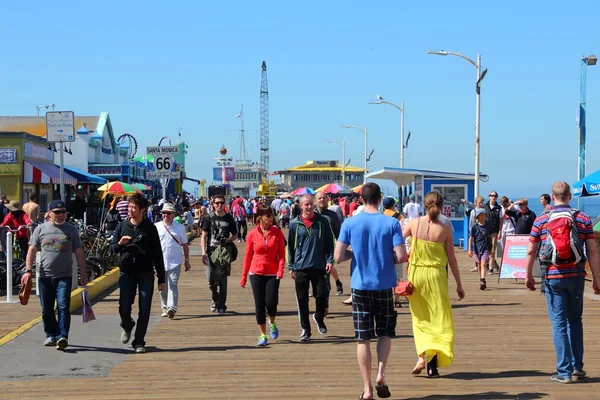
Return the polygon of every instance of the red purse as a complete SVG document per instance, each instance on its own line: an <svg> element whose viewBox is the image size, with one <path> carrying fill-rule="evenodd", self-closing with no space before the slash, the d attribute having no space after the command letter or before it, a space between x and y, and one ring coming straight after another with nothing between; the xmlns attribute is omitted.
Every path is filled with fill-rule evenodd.
<svg viewBox="0 0 600 400"><path fill-rule="evenodd" d="M400 281L395 289L395 293L398 295L403 296L409 296L413 294L414 287L412 283L408 281Z"/></svg>

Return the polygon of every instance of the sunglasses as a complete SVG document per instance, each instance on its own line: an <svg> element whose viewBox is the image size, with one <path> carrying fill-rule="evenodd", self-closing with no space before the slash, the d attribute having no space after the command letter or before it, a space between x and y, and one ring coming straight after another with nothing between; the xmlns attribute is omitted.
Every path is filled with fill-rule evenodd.
<svg viewBox="0 0 600 400"><path fill-rule="evenodd" d="M166 215L171 215L174 213L170 212L164 212L161 214Z"/></svg>
<svg viewBox="0 0 600 400"><path fill-rule="evenodd" d="M56 215L60 215L65 214L68 212L65 210L52 210L51 212Z"/></svg>
<svg viewBox="0 0 600 400"><path fill-rule="evenodd" d="M222 205L225 203L223 202L214 202L215 205Z"/></svg>
<svg viewBox="0 0 600 400"><path fill-rule="evenodd" d="M498 195L496 194L490 194L489 197L498 197Z"/></svg>

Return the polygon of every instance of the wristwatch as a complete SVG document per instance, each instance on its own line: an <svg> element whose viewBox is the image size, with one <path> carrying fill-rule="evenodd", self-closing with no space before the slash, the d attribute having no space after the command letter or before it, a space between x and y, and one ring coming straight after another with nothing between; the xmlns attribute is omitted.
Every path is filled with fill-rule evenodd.
<svg viewBox="0 0 600 400"><path fill-rule="evenodd" d="M30 269L26 269L25 272L26 273L32 274L32 270Z"/></svg>

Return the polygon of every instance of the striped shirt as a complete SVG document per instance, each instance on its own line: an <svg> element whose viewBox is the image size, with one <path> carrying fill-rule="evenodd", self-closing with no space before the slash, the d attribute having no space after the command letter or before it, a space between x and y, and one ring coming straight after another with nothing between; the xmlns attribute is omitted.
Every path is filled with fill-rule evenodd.
<svg viewBox="0 0 600 400"><path fill-rule="evenodd" d="M543 252L545 247L547 232L547 225L549 217L549 213L545 213L536 218L531 231L530 243L541 243L541 252ZM583 212L579 211L575 214L575 221L578 232L578 236L584 244L586 240L595 238L591 220L589 216ZM576 265L557 266L553 265L547 268L547 279L576 277L578 274L578 269ZM553 211L563 211L572 209L567 205L551 207ZM585 276L585 271L582 272Z"/></svg>
<svg viewBox="0 0 600 400"><path fill-rule="evenodd" d="M128 216L128 201L124 200L117 203L116 208L120 215L122 220L126 220Z"/></svg>

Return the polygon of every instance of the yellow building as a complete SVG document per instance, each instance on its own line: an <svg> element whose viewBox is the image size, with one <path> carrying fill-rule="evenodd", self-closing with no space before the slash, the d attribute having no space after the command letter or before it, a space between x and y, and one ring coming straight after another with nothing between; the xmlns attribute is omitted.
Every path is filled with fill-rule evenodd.
<svg viewBox="0 0 600 400"><path fill-rule="evenodd" d="M274 174L280 177L281 186L287 190L293 190L301 187L305 187L317 188L328 183L337 183L342 184L342 165L336 160L327 160L325 161L309 161L304 165L293 167L287 170L275 171ZM349 166L344 167L345 180L346 186L350 188L363 183L364 169L354 166Z"/></svg>

